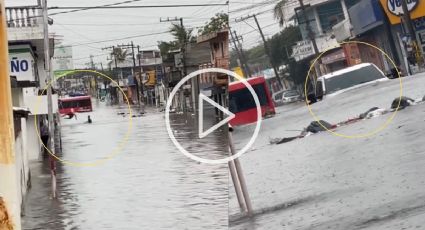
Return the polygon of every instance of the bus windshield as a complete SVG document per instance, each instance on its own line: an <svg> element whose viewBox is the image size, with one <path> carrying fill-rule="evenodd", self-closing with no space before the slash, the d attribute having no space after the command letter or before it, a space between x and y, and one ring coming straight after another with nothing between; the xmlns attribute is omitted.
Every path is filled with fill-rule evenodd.
<svg viewBox="0 0 425 230"><path fill-rule="evenodd" d="M325 79L325 84L326 94L328 94L344 89L360 84L380 79L386 78L376 67L372 65L368 65L359 69L339 74L338 76L333 76Z"/></svg>
<svg viewBox="0 0 425 230"><path fill-rule="evenodd" d="M253 97L250 92L248 88L245 88L231 92L229 92L229 108L232 113L234 113L243 112L251 109L256 108L256 105ZM261 106L264 106L268 104L267 95L263 84L259 84L257 85L253 85L252 87L256 93L258 97Z"/></svg>

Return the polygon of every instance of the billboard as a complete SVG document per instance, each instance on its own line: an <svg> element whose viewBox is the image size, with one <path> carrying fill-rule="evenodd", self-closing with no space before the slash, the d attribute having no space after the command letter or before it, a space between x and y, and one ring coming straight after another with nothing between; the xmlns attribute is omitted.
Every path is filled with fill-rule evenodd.
<svg viewBox="0 0 425 230"><path fill-rule="evenodd" d="M73 60L72 47L64 46L56 46L54 50L54 54L52 62L52 66L54 71L70 70L74 69L73 62Z"/></svg>
<svg viewBox="0 0 425 230"><path fill-rule="evenodd" d="M403 12L401 2L401 0L380 0L380 2L385 12L388 17L391 24L398 24L401 22L400 18L400 14L404 13ZM410 13L411 18L414 19L420 18L425 16L425 0L407 0L407 6Z"/></svg>

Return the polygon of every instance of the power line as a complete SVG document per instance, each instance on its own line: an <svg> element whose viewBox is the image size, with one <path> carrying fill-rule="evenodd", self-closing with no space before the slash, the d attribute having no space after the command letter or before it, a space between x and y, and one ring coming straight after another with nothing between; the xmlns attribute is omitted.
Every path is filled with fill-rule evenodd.
<svg viewBox="0 0 425 230"><path fill-rule="evenodd" d="M141 0L127 0L127 1L115 3L103 5L101 6L113 6L129 3L143 1ZM50 16L55 15L69 13L81 11L86 10L88 10L88 8L86 9L79 9L68 11L57 12L52 14L50 14Z"/></svg>
<svg viewBox="0 0 425 230"><path fill-rule="evenodd" d="M192 4L172 5L142 5L122 6L93 6L95 7L71 6L51 7L48 8L49 10L66 9L84 10L99 9L118 9L139 8L173 8L190 7L194 7L215 6L227 6L228 3L217 3L213 4ZM56 15L54 12L53 14L49 14L52 15Z"/></svg>
<svg viewBox="0 0 425 230"><path fill-rule="evenodd" d="M239 12L247 10L249 10L262 6L270 4L274 4L277 3L276 0L267 0L259 3L255 3L251 6L247 6L236 9L229 11L229 15L231 13ZM232 2L231 2L232 4L234 3Z"/></svg>
<svg viewBox="0 0 425 230"><path fill-rule="evenodd" d="M99 43L115 41L123 40L128 39L140 37L144 37L148 36L164 34L169 33L169 31L162 31L164 32L159 32L147 34L143 34L139 35L130 36L119 38L103 40L96 41L85 43L78 43L69 45L63 47L71 47L85 45Z"/></svg>

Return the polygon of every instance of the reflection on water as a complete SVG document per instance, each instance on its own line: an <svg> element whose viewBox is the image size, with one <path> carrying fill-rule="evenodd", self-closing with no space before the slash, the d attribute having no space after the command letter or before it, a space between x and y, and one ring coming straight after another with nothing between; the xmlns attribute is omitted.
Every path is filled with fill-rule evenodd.
<svg viewBox="0 0 425 230"><path fill-rule="evenodd" d="M25 215L23 219L24 229L196 229L228 229L228 181L227 164L213 165L201 164L188 158L178 151L169 138L165 126L163 113L151 111L146 116L133 118L133 128L131 136L125 149L114 158L102 165L94 167L76 167L58 164L58 200L50 200L50 175L47 163L41 162L32 164L32 188L27 196ZM85 124L86 114L80 114L77 120L62 120L63 148L62 158L73 161L85 162L103 158L108 155L127 131L128 117L116 114L126 108L109 108L101 105L91 115L94 124ZM193 116L173 115L171 123L176 137L188 150L202 157L217 158L227 155L226 140L222 130L215 132L201 141L196 141L197 129Z"/></svg>

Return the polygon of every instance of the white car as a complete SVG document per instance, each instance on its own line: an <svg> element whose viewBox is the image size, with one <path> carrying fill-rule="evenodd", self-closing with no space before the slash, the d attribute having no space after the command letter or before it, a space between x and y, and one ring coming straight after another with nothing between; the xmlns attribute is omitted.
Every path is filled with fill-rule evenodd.
<svg viewBox="0 0 425 230"><path fill-rule="evenodd" d="M282 102L285 103L289 103L299 101L301 97L299 93L297 91L293 90L288 90L283 93Z"/></svg>
<svg viewBox="0 0 425 230"><path fill-rule="evenodd" d="M321 76L317 79L316 90L315 89L317 99L322 99L326 95L341 93L345 91L371 84L375 83L379 81L384 81L388 79L382 71L375 65L371 63L364 63L356 65Z"/></svg>
<svg viewBox="0 0 425 230"><path fill-rule="evenodd" d="M301 96L300 95L297 91L293 90L287 90L283 91L280 91L276 93L272 94L274 95L272 96L276 106L279 106L288 103L299 101Z"/></svg>

